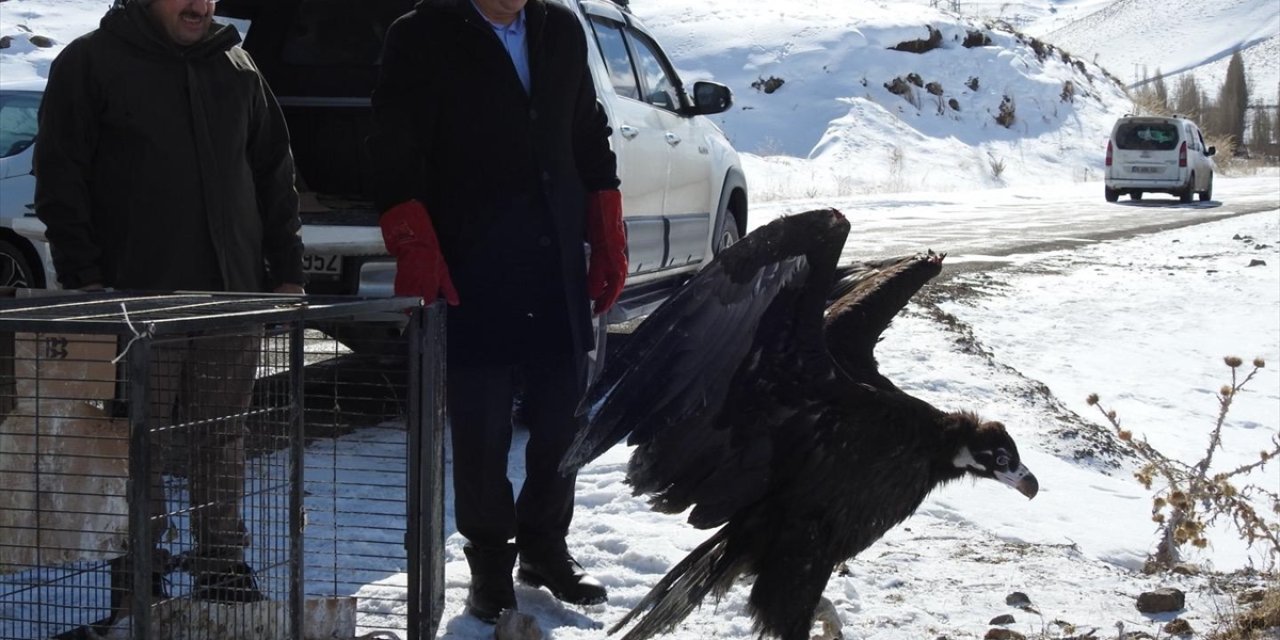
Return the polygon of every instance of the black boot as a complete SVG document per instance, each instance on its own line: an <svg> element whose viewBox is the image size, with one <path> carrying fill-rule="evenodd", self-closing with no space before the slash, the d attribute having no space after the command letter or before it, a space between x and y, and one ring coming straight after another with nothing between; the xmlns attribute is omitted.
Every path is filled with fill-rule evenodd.
<svg viewBox="0 0 1280 640"><path fill-rule="evenodd" d="M544 550L521 550L517 577L521 582L532 586L548 588L557 599L571 604L582 605L604 604L607 600L607 592L604 586L584 570L562 546Z"/></svg>
<svg viewBox="0 0 1280 640"><path fill-rule="evenodd" d="M466 605L467 613L486 623L496 623L502 611L517 609L512 576L512 570L516 556L516 547L510 543L499 546L480 546L468 542L464 547L464 552L471 570L471 580Z"/></svg>

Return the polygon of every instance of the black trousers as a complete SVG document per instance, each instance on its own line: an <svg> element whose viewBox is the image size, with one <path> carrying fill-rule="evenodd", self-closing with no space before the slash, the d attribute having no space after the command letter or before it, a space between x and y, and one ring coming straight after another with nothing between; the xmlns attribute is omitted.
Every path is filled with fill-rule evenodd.
<svg viewBox="0 0 1280 640"><path fill-rule="evenodd" d="M580 420L573 415L585 387L586 354L553 355L527 364L492 364L451 365L447 375L447 401L452 440L456 524L459 532L478 547L498 547L513 538L522 554L538 554L562 547L572 518L576 475L561 476L558 463L572 441ZM523 400L529 437L525 455L526 477L518 498L513 495L513 487L508 478L508 456L512 441L512 411L517 375L523 387Z"/></svg>

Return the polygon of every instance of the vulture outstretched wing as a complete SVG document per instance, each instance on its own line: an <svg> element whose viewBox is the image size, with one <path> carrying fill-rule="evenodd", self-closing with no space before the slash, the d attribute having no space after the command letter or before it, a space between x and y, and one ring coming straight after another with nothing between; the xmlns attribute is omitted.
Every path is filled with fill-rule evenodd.
<svg viewBox="0 0 1280 640"><path fill-rule="evenodd" d="M930 252L862 265L858 268L843 270L832 291L840 296L829 305L825 322L827 347L836 364L856 380L881 382L885 385L893 386L879 374L874 355L874 349L884 331L893 319L921 287L940 272L945 254Z"/></svg>
<svg viewBox="0 0 1280 640"><path fill-rule="evenodd" d="M725 525L675 566L609 633L635 622L623 640L643 640L671 630L710 595L723 595L740 575L754 576L748 606L761 637L806 640L833 565L858 554L913 513L934 488L965 476L998 480L1032 498L1039 487L1003 426L965 411L946 412L900 390L877 371L873 349L889 322L921 287L940 271L942 257L931 253L862 265L842 272L835 267L850 226L837 211L812 211L772 222L725 251L647 319L615 355L584 401L585 425L560 467L572 471L626 437L633 446L626 477L635 492L652 495L652 509L670 514L690 509L688 521L697 528Z"/></svg>
<svg viewBox="0 0 1280 640"><path fill-rule="evenodd" d="M836 210L820 210L774 220L724 251L646 319L618 352L612 352L603 372L579 406L587 422L561 463L562 471L576 470L622 440L641 447L660 439L661 460L644 456L643 450L633 456L628 478L637 493L659 493L673 489L682 498L662 510L679 510L698 497L697 485L713 471L734 465L733 458L761 463L761 456L744 456L742 448L761 446L759 439L734 432L737 426L721 420L724 405L737 377L763 359L779 359L801 351L822 354L822 315L849 224Z"/></svg>

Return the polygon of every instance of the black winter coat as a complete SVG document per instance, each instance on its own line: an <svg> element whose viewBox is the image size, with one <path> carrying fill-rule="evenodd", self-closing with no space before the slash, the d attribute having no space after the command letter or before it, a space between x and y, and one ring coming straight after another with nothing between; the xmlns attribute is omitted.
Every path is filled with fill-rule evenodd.
<svg viewBox="0 0 1280 640"><path fill-rule="evenodd" d="M383 210L414 197L424 203L436 230L461 303L449 309L448 338L450 362L519 363L550 354L579 353L591 348L590 308L585 285L585 201L587 192L618 187L615 156L609 147L609 129L588 70L585 36L577 17L566 8L539 0L530 0L524 8L532 90L526 95L509 55L490 26L467 0L424 1L390 27L385 41L379 83L373 95L376 128L368 143L375 169L377 205Z"/></svg>
<svg viewBox="0 0 1280 640"><path fill-rule="evenodd" d="M153 23L142 2L133 2L107 13L96 30L71 42L53 63L42 104L35 158L37 216L46 224L59 281L67 289L94 283L125 289L265 291L283 282L302 284L302 245L288 132L279 107L233 28L215 24L209 38L187 48L178 47Z"/></svg>

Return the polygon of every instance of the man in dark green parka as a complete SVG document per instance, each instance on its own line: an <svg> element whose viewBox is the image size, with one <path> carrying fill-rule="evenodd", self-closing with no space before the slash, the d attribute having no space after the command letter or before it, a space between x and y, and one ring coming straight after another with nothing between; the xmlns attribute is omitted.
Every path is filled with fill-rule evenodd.
<svg viewBox="0 0 1280 640"><path fill-rule="evenodd" d="M297 201L288 132L278 105L232 27L211 23L214 4L199 0L136 0L105 15L99 29L70 43L52 65L42 107L35 162L37 215L46 225L60 284L75 290L96 285L130 289L264 292L279 288L297 289L303 282ZM190 20L199 40L183 44L152 15L169 9L177 29Z"/></svg>
<svg viewBox="0 0 1280 640"><path fill-rule="evenodd" d="M96 30L68 44L51 66L41 109L35 159L37 216L45 223L59 283L66 289L174 290L303 293L302 246L289 138L281 110L233 28L212 22L214 3L207 0L135 0L109 10ZM243 554L250 541L241 514L244 478L243 421L224 417L243 413L251 398L262 333L234 336L196 336L153 346L150 385L152 468L152 534L158 544L168 526L159 472L187 476L193 548L186 566L194 573L193 597L219 601L255 601L263 597ZM122 559L113 573L113 604L127 603L129 569ZM151 587L154 596L165 597L164 567L157 564Z"/></svg>

